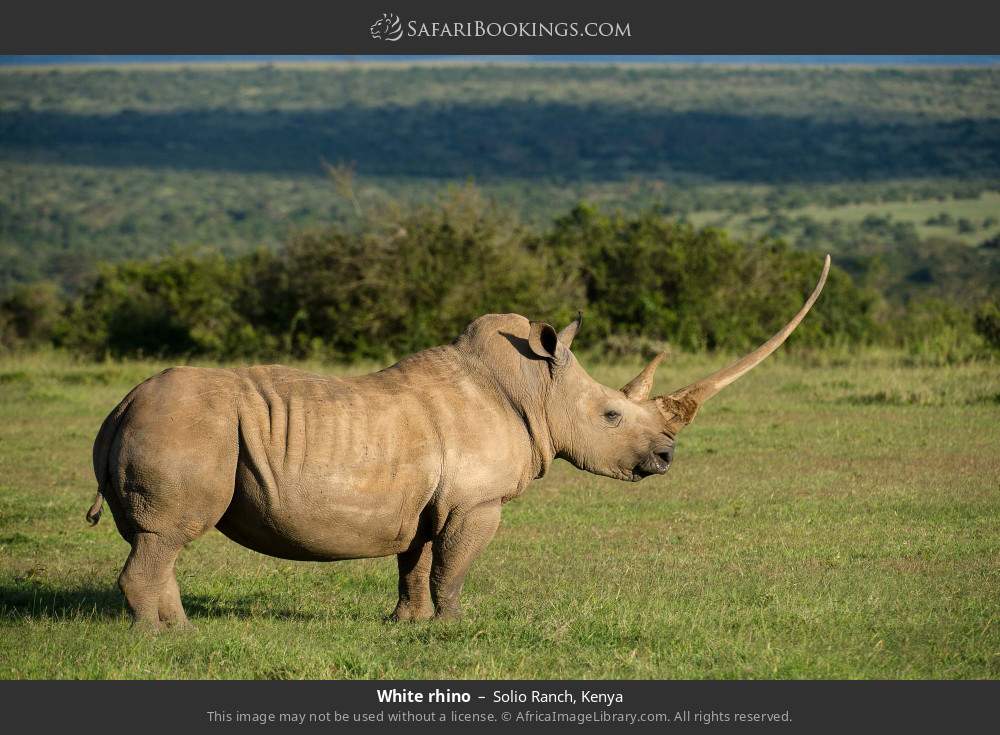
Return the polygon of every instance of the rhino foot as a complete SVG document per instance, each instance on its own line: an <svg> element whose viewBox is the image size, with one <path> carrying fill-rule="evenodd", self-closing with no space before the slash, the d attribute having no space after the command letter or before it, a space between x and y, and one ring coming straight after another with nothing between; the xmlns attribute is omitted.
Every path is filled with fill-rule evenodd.
<svg viewBox="0 0 1000 735"><path fill-rule="evenodd" d="M388 619L394 622L411 621L423 621L431 619L434 615L434 610L432 606L407 603L400 601L393 612Z"/></svg>

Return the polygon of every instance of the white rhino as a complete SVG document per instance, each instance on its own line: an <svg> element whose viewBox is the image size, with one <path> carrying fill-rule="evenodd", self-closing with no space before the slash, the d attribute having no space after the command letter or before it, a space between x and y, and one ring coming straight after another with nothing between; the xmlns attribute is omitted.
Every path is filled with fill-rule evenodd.
<svg viewBox="0 0 1000 735"><path fill-rule="evenodd" d="M468 568L497 532L503 503L519 495L559 457L588 472L629 481L665 473L672 463L676 434L694 418L700 404L756 366L783 343L817 300L831 266L828 255L818 285L795 317L769 341L729 367L668 395L648 398L661 354L620 391L598 384L581 367L570 349L581 319L557 333L550 325L513 314L489 314L474 320L453 343L419 352L377 373L351 378L324 377L282 366L218 369L183 367L168 369L134 388L103 422L92 451L99 492L86 518L96 524L105 498L121 534L132 548L118 581L137 624L154 628L187 623L173 568L180 549L213 527L243 546L281 558L323 561L397 555L400 592L393 616L398 621L459 616L459 597Z"/></svg>

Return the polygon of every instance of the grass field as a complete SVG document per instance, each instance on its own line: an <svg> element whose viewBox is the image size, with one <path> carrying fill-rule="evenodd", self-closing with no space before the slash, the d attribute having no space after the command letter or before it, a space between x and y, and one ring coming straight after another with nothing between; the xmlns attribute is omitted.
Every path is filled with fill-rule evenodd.
<svg viewBox="0 0 1000 735"><path fill-rule="evenodd" d="M839 221L848 224L857 224L870 217L889 217L895 222L913 224L920 238L942 237L960 241L970 245L978 245L986 239L1000 235L1000 191L985 191L975 198L959 199L921 199L905 201L870 202L838 206L811 205L778 211L789 218L807 217L821 223ZM745 214L708 210L695 212L687 216L694 225L720 227L730 230L735 234L759 236L766 232L767 209L759 209ZM965 231L958 225L962 219L971 226Z"/></svg>
<svg viewBox="0 0 1000 735"><path fill-rule="evenodd" d="M57 354L0 358L0 678L464 678L744 678L995 678L1000 676L1000 371L995 363L936 368L907 367L897 356L872 354L841 361L777 357L712 402L680 439L675 466L667 476L630 485L583 474L562 463L505 509L501 530L470 573L464 597L466 618L458 623L394 624L383 621L395 602L394 558L323 564L289 562L260 556L212 532L182 553L178 569L182 597L197 630L154 637L130 632L114 581L128 550L109 517L92 530L82 519L95 491L89 449L101 420L131 386L162 366L149 362L79 364ZM719 358L679 356L661 371L661 388L675 387L717 365ZM632 367L594 369L595 376L616 386L631 377Z"/></svg>

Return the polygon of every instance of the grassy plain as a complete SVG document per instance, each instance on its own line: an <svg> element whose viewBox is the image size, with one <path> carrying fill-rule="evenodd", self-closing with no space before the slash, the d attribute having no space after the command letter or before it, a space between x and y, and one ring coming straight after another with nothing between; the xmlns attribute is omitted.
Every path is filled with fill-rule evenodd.
<svg viewBox="0 0 1000 735"><path fill-rule="evenodd" d="M196 631L152 637L130 632L114 581L128 549L108 516L93 530L82 519L94 491L89 448L101 420L131 386L163 366L154 362L86 363L51 354L0 358L0 678L556 678L995 678L1000 676L1000 371L995 363L935 368L911 367L898 355L870 353L843 359L778 356L713 401L681 438L675 466L667 476L632 485L586 475L561 462L506 508L501 530L471 571L464 595L466 618L457 623L393 624L383 621L395 602L395 563L392 558L324 564L289 562L257 555L212 532L182 553L178 573L183 599ZM678 386L718 365L720 357L680 355L661 369L660 389ZM635 366L594 366L594 376L615 386L630 378Z"/></svg>
<svg viewBox="0 0 1000 735"><path fill-rule="evenodd" d="M978 245L985 240L1000 234L1000 191L984 191L974 198L937 198L863 202L836 206L816 204L773 211L789 218L808 218L820 223L841 222L845 224L858 224L871 217L889 218L895 222L913 225L920 239L939 237L960 241L970 245ZM770 222L768 209L759 208L749 212L741 213L708 210L696 211L686 216L696 226L711 226L727 229L735 235L752 236L764 235ZM959 223L966 220L967 227L963 228Z"/></svg>

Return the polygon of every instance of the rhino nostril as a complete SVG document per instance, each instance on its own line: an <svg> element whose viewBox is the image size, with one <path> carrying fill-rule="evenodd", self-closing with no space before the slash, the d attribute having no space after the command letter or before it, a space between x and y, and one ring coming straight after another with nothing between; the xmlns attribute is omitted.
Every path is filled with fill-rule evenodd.
<svg viewBox="0 0 1000 735"><path fill-rule="evenodd" d="M656 455L658 457L666 464L670 464L672 460L673 450L664 450L666 451L657 452Z"/></svg>

